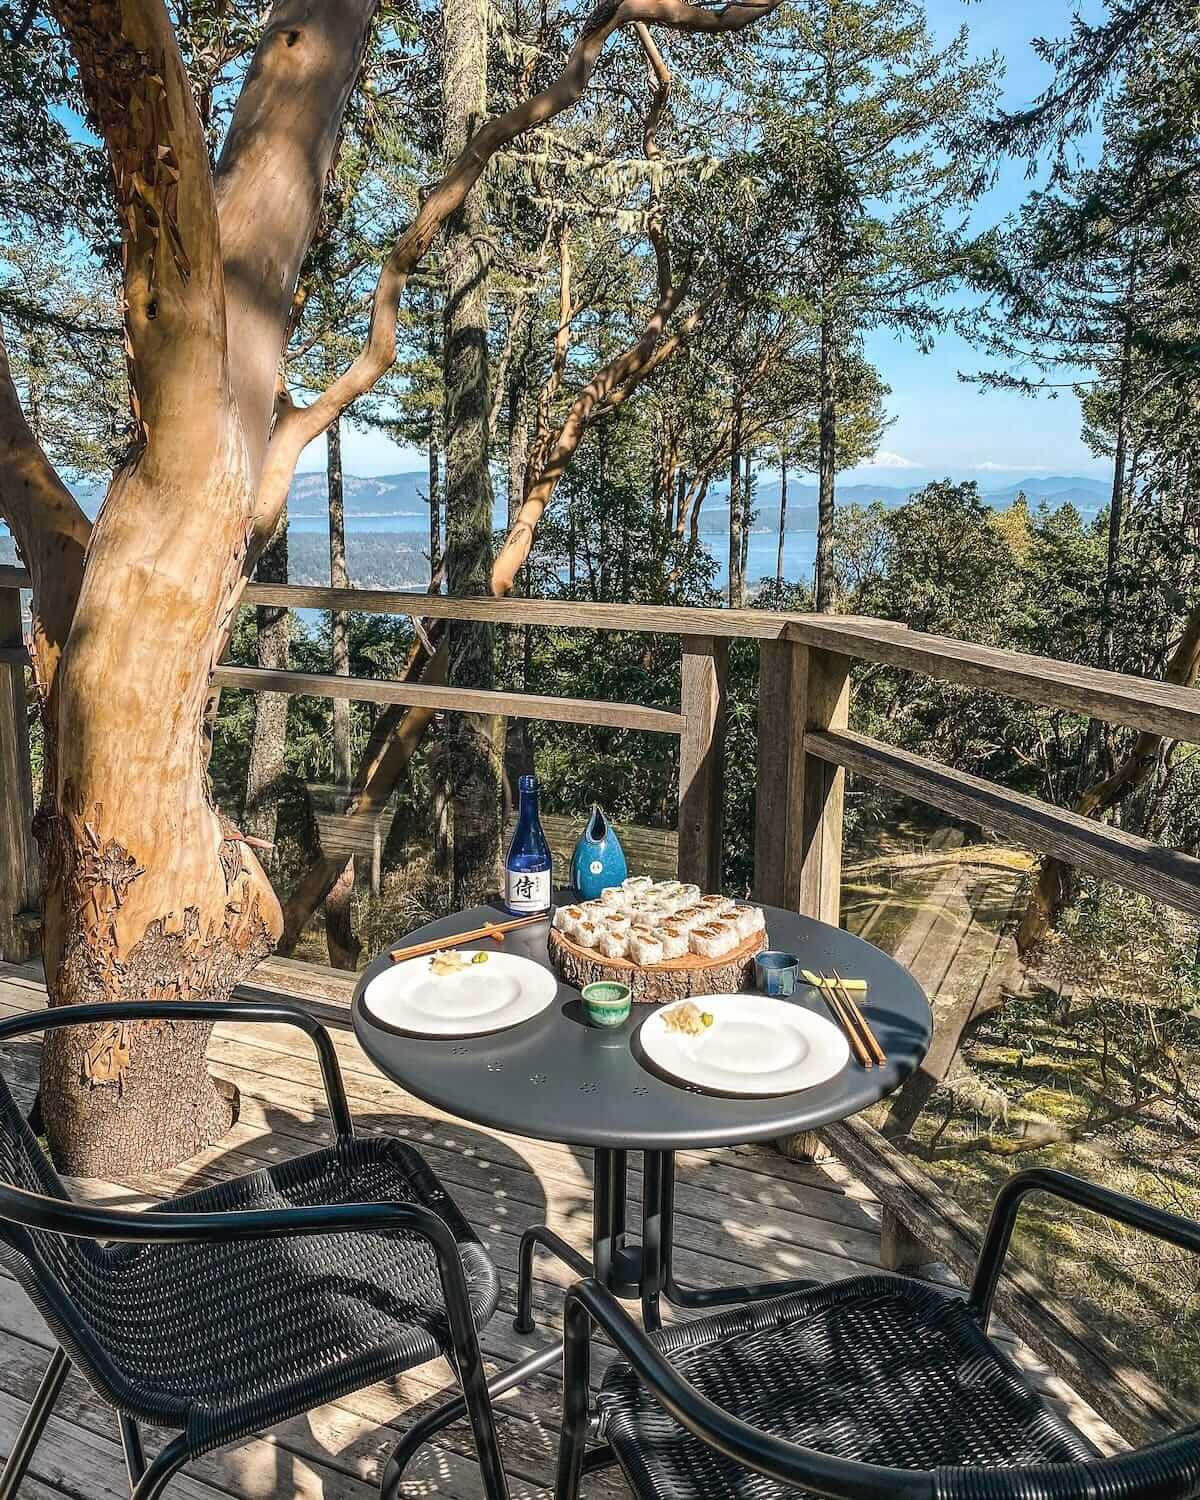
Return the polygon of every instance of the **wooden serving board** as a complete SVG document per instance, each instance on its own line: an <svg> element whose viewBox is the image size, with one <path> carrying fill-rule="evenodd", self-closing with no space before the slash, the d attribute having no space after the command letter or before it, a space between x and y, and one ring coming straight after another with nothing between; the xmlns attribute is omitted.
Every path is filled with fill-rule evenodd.
<svg viewBox="0 0 1200 1500"><path fill-rule="evenodd" d="M568 983L580 989L593 982L612 980L629 985L634 1002L646 1004L670 1002L696 996L736 993L754 987L753 968L754 957L767 946L767 934L760 930L721 958L713 959L691 954L649 966L640 966L629 960L607 958L592 949L581 947L552 928L549 937L549 954L560 976Z"/></svg>

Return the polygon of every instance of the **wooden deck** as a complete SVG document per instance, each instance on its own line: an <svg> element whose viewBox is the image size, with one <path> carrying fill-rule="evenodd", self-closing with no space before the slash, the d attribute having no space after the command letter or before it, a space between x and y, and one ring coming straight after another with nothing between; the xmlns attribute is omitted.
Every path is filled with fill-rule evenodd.
<svg viewBox="0 0 1200 1500"><path fill-rule="evenodd" d="M878 1265L879 1208L842 1167L793 1165L772 1149L754 1147L681 1155L676 1225L678 1270L686 1280L711 1284L789 1276L841 1278ZM483 1335L485 1354L497 1367L542 1345L544 1332L523 1340L512 1329L517 1243L525 1226L542 1220L584 1248L591 1222L588 1154L489 1132L451 1120L382 1080L345 1029L335 1031L350 1100L361 1130L399 1134L420 1147L479 1231L500 1269L505 1288L500 1310ZM222 1497L366 1500L377 1495L381 1466L417 1407L451 1390L449 1370L439 1363L333 1403L254 1440L198 1460L167 1491L181 1500L217 1500ZM136 1206L310 1149L329 1139L318 1070L305 1040L287 1027L219 1027L212 1044L213 1067L241 1089L241 1118L223 1143L158 1180L77 1184L81 1194ZM113 1417L72 1374L21 1493L31 1500L113 1500L129 1495ZM51 1341L37 1312L6 1272L0 1276L0 1451L7 1452L48 1357ZM501 1438L515 1500L548 1492L558 1417L558 1385L546 1377L501 1400ZM407 1494L475 1498L481 1493L468 1432L455 1427L413 1466ZM1044 1391L1108 1451L1122 1445L1103 1423L1014 1339L1009 1346ZM0 1015L41 1007L45 995L33 970L0 965ZM36 1082L37 1048L10 1047L1 1066L19 1101L30 1102ZM565 1271L541 1261L537 1305L546 1325L555 1324ZM587 1480L584 1493L595 1497L628 1493L612 1473Z"/></svg>

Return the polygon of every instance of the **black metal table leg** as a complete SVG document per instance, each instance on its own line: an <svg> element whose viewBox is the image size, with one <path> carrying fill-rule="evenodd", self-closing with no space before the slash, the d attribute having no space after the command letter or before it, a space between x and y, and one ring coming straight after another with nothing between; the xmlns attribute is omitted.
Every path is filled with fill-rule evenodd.
<svg viewBox="0 0 1200 1500"><path fill-rule="evenodd" d="M674 1157L672 1153L671 1169L663 1173L661 1199L661 1229L663 1249L662 1295L675 1306L692 1309L703 1309L771 1299L810 1289L818 1283L812 1278L714 1288L696 1288L684 1286L676 1280L673 1271Z"/></svg>
<svg viewBox="0 0 1200 1500"><path fill-rule="evenodd" d="M673 1188L675 1161L673 1152L648 1152L643 1157L643 1202L640 1288L643 1323L648 1332L658 1331L661 1327L660 1298L665 1288L670 1259L670 1243Z"/></svg>

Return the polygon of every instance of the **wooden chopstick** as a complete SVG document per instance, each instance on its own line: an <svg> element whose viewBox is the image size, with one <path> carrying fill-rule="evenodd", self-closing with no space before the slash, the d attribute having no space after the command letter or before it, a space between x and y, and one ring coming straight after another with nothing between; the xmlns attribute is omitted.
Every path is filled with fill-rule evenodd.
<svg viewBox="0 0 1200 1500"><path fill-rule="evenodd" d="M845 1034L856 1059L865 1070L874 1067L874 1061L864 1041L833 984L822 976L820 992Z"/></svg>
<svg viewBox="0 0 1200 1500"><path fill-rule="evenodd" d="M453 948L468 942L491 939L502 943L507 932L545 920L545 916L529 916L502 923L490 924L463 933L449 934L443 938L406 946L392 951L390 957L395 962Z"/></svg>
<svg viewBox="0 0 1200 1500"><path fill-rule="evenodd" d="M853 1016L875 1062L881 1065L887 1062L886 1054L861 1009L836 970L832 970L832 976L840 991L844 1003Z"/></svg>

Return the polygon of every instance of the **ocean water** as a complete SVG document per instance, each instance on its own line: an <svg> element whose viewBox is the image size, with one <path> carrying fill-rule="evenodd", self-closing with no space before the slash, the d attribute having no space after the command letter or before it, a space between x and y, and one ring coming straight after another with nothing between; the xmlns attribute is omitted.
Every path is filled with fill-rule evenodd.
<svg viewBox="0 0 1200 1500"><path fill-rule="evenodd" d="M357 534L398 532L424 533L428 523L428 513L420 511L402 511L389 514L346 517L347 539ZM784 576L787 582L811 582L815 556L816 538L814 530L788 532L785 539ZM774 579L776 570L777 533L763 530L751 532L748 549L747 578L752 588L765 578ZM728 554L724 537L712 534L700 538L718 564L718 584L723 587L728 577ZM327 533L327 519L323 516L296 516L289 519L289 530Z"/></svg>

